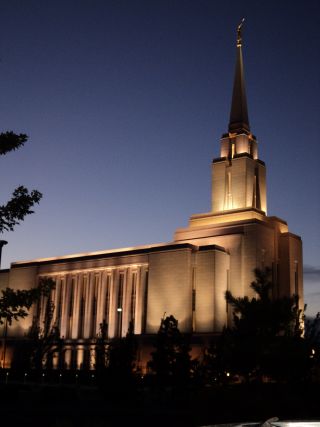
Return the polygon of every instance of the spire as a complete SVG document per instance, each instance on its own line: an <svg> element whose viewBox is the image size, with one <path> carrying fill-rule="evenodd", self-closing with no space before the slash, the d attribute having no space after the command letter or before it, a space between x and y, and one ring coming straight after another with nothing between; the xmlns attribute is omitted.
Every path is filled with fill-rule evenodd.
<svg viewBox="0 0 320 427"><path fill-rule="evenodd" d="M229 132L232 133L250 132L246 95L245 87L243 66L242 49L242 26L244 21L244 17L237 29L237 53L235 73L233 89L232 102L230 114L229 128Z"/></svg>

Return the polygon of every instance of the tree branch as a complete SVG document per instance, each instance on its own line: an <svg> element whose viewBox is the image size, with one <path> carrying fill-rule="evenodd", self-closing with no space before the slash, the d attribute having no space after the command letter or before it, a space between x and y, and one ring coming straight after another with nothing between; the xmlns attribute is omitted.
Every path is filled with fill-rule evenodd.
<svg viewBox="0 0 320 427"><path fill-rule="evenodd" d="M11 131L6 131L8 132L0 133L0 155L4 155L9 152L17 149L24 145L28 138L29 137L25 134L15 134L15 133Z"/></svg>

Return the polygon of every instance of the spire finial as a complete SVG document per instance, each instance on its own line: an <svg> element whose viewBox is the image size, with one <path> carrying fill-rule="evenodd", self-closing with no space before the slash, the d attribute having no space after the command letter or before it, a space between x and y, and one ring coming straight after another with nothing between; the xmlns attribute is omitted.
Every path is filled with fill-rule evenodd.
<svg viewBox="0 0 320 427"><path fill-rule="evenodd" d="M237 49L236 64L231 109L230 113L229 130L230 133L239 133L243 132L247 133L250 132L246 95L244 77L242 53L242 27L244 22L244 18L243 18L237 28Z"/></svg>
<svg viewBox="0 0 320 427"><path fill-rule="evenodd" d="M242 18L241 22L240 23L237 28L237 47L241 47L242 45L242 27L245 20L245 18Z"/></svg>

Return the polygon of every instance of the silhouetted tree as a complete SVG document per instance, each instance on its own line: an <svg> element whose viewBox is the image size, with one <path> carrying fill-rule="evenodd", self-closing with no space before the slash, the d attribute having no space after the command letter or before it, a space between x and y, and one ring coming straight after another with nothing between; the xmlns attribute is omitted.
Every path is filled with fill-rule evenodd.
<svg viewBox="0 0 320 427"><path fill-rule="evenodd" d="M305 336L316 348L316 346L320 346L320 312L318 312L314 319L306 319L305 326Z"/></svg>
<svg viewBox="0 0 320 427"><path fill-rule="evenodd" d="M19 320L20 318L24 318L28 315L28 311L33 304L38 301L41 296L48 296L50 293L52 285L52 281L47 279L41 281L37 287L27 290L19 290L12 289L8 287L1 291L2 295L0 298L0 324L7 322L10 326L13 320Z"/></svg>
<svg viewBox="0 0 320 427"><path fill-rule="evenodd" d="M0 298L0 324L4 324L3 333L3 344L2 365L5 366L6 350L6 345L8 328L14 320L17 321L28 316L29 310L33 304L39 301L41 297L49 297L54 282L50 279L42 279L37 287L27 290L16 290L8 287L0 292L3 294Z"/></svg>
<svg viewBox="0 0 320 427"><path fill-rule="evenodd" d="M307 319L305 323L305 339L310 343L311 349L311 355L310 357L312 364L311 376L313 381L320 382L320 313L318 312L314 319Z"/></svg>
<svg viewBox="0 0 320 427"><path fill-rule="evenodd" d="M108 346L107 355L107 364L109 372L116 377L124 379L129 378L132 376L135 366L136 357L137 353L137 341L135 335L134 336L133 324L134 323L130 322L128 332L124 338L115 338L110 341Z"/></svg>
<svg viewBox="0 0 320 427"><path fill-rule="evenodd" d="M295 295L278 298L272 298L272 289L274 285L271 280L271 269L267 268L264 270L254 269L256 280L251 283L251 287L255 292L257 296L250 299L247 296L243 297L234 297L230 291L226 291L226 297L227 303L231 305L233 309L233 314L234 328L243 333L252 335L265 337L278 335L297 336L301 336L303 331L303 310L299 309L299 296Z"/></svg>
<svg viewBox="0 0 320 427"><path fill-rule="evenodd" d="M256 280L251 285L257 296L252 298L246 297L234 297L230 291L226 291L226 299L233 309L233 327L225 330L223 334L223 344L219 350L223 355L225 364L224 368L243 375L247 378L251 377L260 378L264 375L277 379L304 379L308 373L310 365L310 343L303 336L303 327L304 313L299 307L299 295L288 296L277 298L272 298L272 289L274 285L271 280L271 270L267 267L264 271L255 269Z"/></svg>
<svg viewBox="0 0 320 427"><path fill-rule="evenodd" d="M96 339L95 350L95 368L98 374L103 374L103 373L107 367L108 357L108 336L107 338L108 325L104 319L103 321L99 326L99 331L98 335Z"/></svg>
<svg viewBox="0 0 320 427"><path fill-rule="evenodd" d="M45 279L50 290L49 294L45 295L46 298L43 324L39 325L39 319L35 316L27 337L27 341L26 345L29 347L30 355L30 367L39 371L45 368L52 368L52 361L54 353L61 353L62 341L63 341L60 337L60 330L57 325L53 324L54 304L51 298L51 291L56 286L52 279Z"/></svg>
<svg viewBox="0 0 320 427"><path fill-rule="evenodd" d="M119 337L108 339L107 334L107 323L103 321L100 327L100 331L96 340L96 349L95 353L96 359L96 366L97 378L99 386L103 391L108 393L110 399L115 400L120 398L122 403L133 396L132 394L136 384L136 380L135 371L138 346L137 338L134 334L133 323L130 321L128 331L125 337L121 338Z"/></svg>
<svg viewBox="0 0 320 427"><path fill-rule="evenodd" d="M117 398L119 392L123 397L128 393L130 394L135 383L135 367L138 345L136 337L134 334L133 323L129 322L129 328L126 336L122 338L118 337L110 339L107 338L107 325L104 321L100 326L100 331L96 340L96 349L95 353L96 359L96 369L98 378L98 382L101 388L107 392L111 393L110 397Z"/></svg>
<svg viewBox="0 0 320 427"><path fill-rule="evenodd" d="M16 225L22 221L26 215L33 213L32 207L40 201L42 194L36 190L29 192L27 188L23 186L20 186L14 190L12 194L12 198L5 204L0 206L0 234L4 231L12 231ZM24 145L28 138L26 134L16 134L11 131L0 133L0 155L4 155L11 151L15 150Z"/></svg>
<svg viewBox="0 0 320 427"><path fill-rule="evenodd" d="M179 384L186 383L190 377L191 365L190 357L189 353L190 349L188 337L181 334L178 328L178 321L171 315L162 319L161 320L160 327L156 339L155 345L156 350L151 353L153 359L148 363L148 367L156 374L157 380L160 384Z"/></svg>
<svg viewBox="0 0 320 427"><path fill-rule="evenodd" d="M2 293L0 300L0 324L4 323L3 336L2 366L5 366L7 329L11 324L13 320L17 320L26 316L29 309L33 303L39 297L38 290L34 289L30 290L14 290L7 287ZM11 199L6 203L0 206L0 233L7 231L13 231L14 227L24 220L25 216L33 213L32 207L40 201L42 194L36 190L29 191L25 186L19 186L13 191ZM24 145L28 138L26 134L16 134L10 131L0 133L0 156L6 154L19 148Z"/></svg>
<svg viewBox="0 0 320 427"><path fill-rule="evenodd" d="M228 363L229 354L226 354L229 348L228 343L228 336L225 330L222 335L213 339L209 346L203 349L203 355L200 359L196 361L194 376L195 384L202 385L223 384L230 381L229 375L230 367Z"/></svg>

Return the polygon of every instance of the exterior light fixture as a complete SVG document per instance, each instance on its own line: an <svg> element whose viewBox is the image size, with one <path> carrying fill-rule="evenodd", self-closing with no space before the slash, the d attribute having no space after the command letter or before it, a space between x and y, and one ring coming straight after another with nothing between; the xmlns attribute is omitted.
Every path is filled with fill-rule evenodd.
<svg viewBox="0 0 320 427"><path fill-rule="evenodd" d="M118 307L117 310L117 312L122 312L122 308L120 307Z"/></svg>

